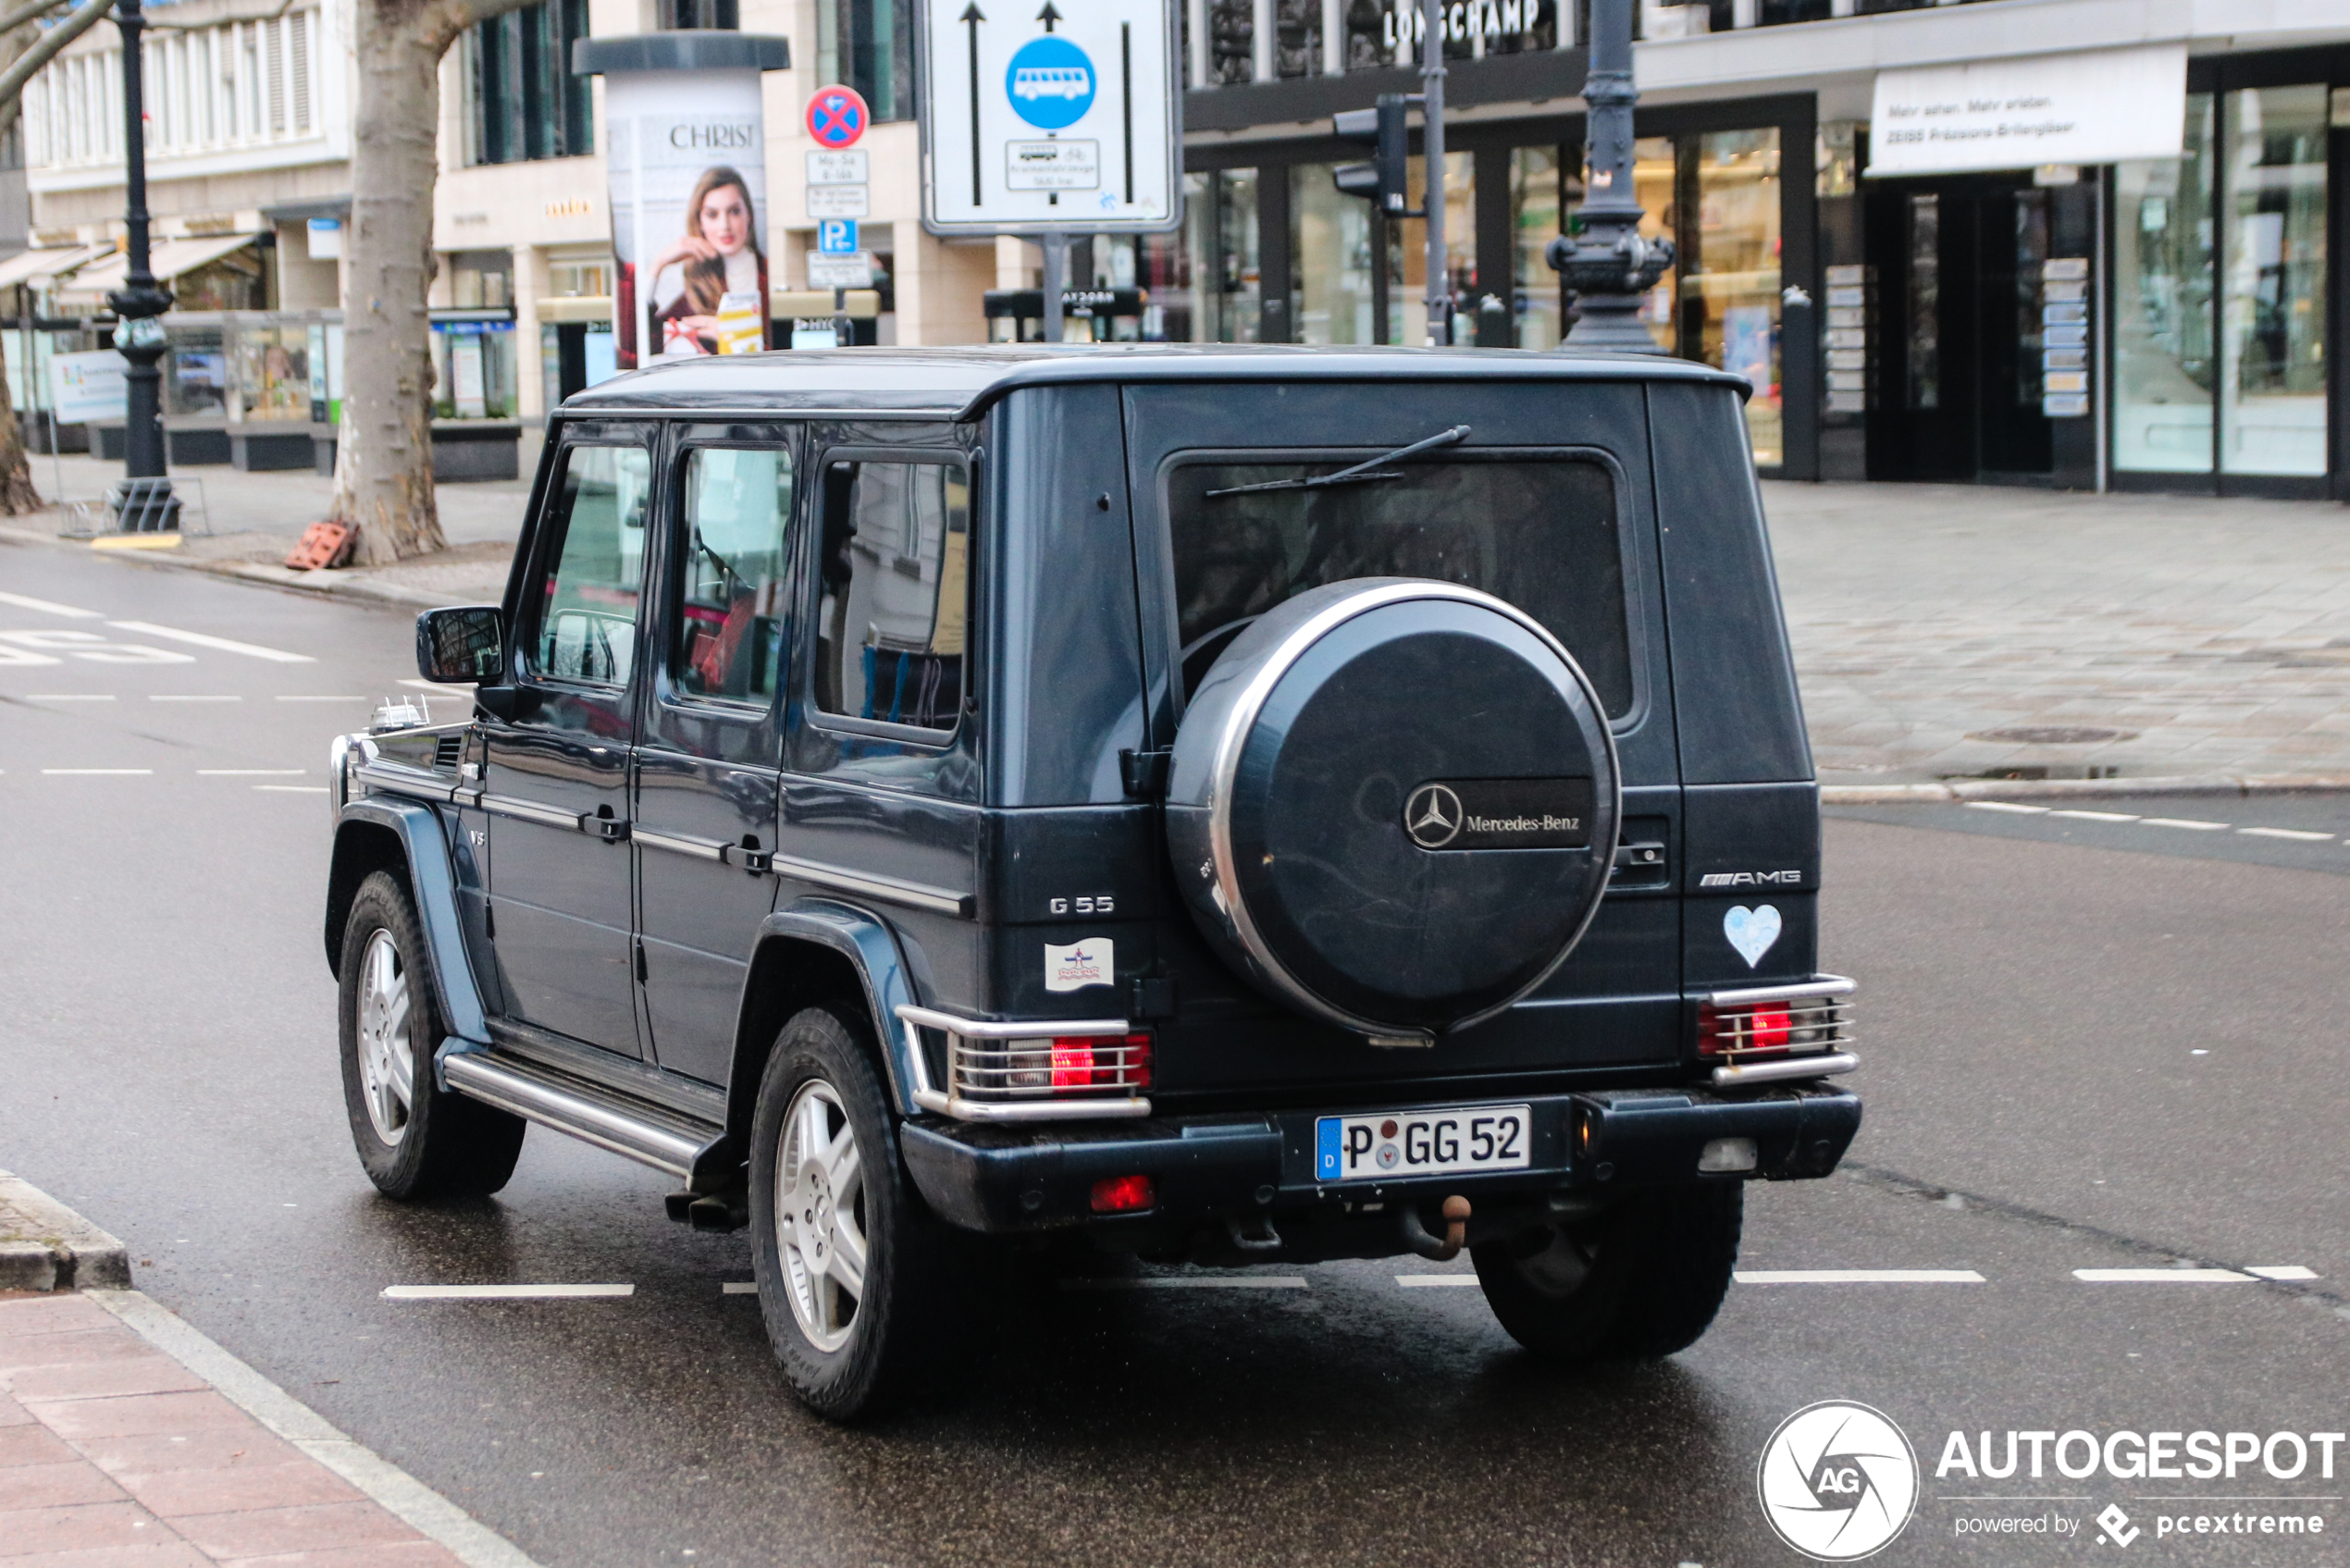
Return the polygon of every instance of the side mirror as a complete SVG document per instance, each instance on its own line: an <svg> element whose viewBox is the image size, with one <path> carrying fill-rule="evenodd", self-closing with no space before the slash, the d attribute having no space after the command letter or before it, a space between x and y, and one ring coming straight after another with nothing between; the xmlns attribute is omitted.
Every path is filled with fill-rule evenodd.
<svg viewBox="0 0 2350 1568"><path fill-rule="evenodd" d="M417 617L415 648L418 673L426 680L440 684L462 685L498 681L504 672L501 612L496 606L471 606L431 610Z"/></svg>

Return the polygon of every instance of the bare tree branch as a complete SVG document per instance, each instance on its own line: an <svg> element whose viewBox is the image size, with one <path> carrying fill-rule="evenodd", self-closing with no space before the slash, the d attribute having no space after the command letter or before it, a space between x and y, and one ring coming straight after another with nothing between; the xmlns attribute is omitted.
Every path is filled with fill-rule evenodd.
<svg viewBox="0 0 2350 1568"><path fill-rule="evenodd" d="M0 35L15 31L19 27L59 8L67 0L31 0L30 4L23 5L6 14L0 14Z"/></svg>
<svg viewBox="0 0 2350 1568"><path fill-rule="evenodd" d="M142 12L144 23L147 28L193 32L238 22L264 22L280 19L290 8L295 0L281 0L273 10L251 15L225 15L194 21L182 21L167 19L149 12Z"/></svg>
<svg viewBox="0 0 2350 1568"><path fill-rule="evenodd" d="M28 81L54 56L110 12L114 0L83 0L82 4L56 26L49 30L5 71L0 73L0 99L15 99Z"/></svg>

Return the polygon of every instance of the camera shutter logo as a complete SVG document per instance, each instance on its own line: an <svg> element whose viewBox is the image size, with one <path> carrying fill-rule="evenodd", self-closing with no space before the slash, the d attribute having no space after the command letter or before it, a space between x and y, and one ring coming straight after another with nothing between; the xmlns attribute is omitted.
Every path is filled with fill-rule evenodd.
<svg viewBox="0 0 2350 1568"><path fill-rule="evenodd" d="M1831 1400L1805 1407L1783 1422L1765 1444L1757 1472L1758 1493L1765 1517L1781 1539L1796 1550L1819 1562L1851 1562L1873 1555L1898 1537L1912 1516L1919 1493L1919 1463L1907 1438L1890 1419L1870 1406Z"/></svg>
<svg viewBox="0 0 2350 1568"><path fill-rule="evenodd" d="M1452 842L1462 830L1466 815L1459 797L1452 789L1442 784L1427 784L1415 790L1406 802L1404 816L1405 830L1416 845L1429 849L1440 848Z"/></svg>

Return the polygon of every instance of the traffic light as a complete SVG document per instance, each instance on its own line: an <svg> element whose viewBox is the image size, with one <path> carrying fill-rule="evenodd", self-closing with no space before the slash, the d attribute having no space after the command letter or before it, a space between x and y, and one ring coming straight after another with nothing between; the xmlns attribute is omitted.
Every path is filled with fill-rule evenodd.
<svg viewBox="0 0 2350 1568"><path fill-rule="evenodd" d="M1392 218L1424 216L1406 210L1409 157L1406 111L1417 95L1387 93L1377 96L1376 108L1343 112L1333 117L1334 132L1341 138L1370 144L1375 151L1372 162L1339 166L1334 172L1335 184L1342 192L1368 199L1379 212Z"/></svg>

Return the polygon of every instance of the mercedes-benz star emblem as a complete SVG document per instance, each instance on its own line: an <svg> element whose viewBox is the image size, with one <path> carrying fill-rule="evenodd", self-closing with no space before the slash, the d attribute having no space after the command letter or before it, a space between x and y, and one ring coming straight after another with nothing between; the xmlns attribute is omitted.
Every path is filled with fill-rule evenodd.
<svg viewBox="0 0 2350 1568"><path fill-rule="evenodd" d="M1432 783L1421 785L1407 799L1404 821L1408 834L1422 848L1438 849L1449 844L1460 833L1465 813L1457 795L1446 784Z"/></svg>

